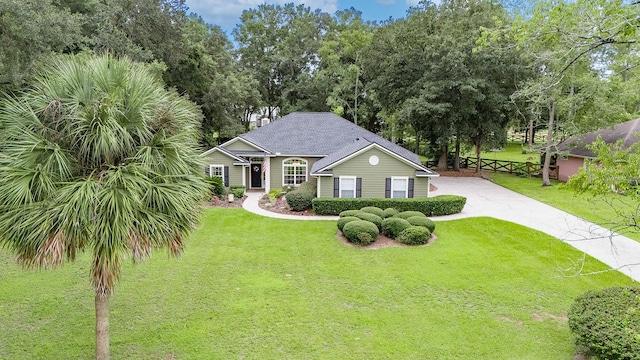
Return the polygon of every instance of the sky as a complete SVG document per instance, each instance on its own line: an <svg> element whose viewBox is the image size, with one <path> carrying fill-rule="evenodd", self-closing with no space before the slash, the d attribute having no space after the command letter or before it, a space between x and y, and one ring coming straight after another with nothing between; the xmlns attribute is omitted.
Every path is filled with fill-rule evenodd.
<svg viewBox="0 0 640 360"><path fill-rule="evenodd" d="M420 0L274 0L270 1L260 0L186 0L186 4L189 8L189 12L197 13L207 23L220 26L229 36L232 30L239 21L242 11L251 8L256 8L261 4L278 4L283 5L287 3L302 4L315 10L320 9L325 12L332 14L339 10L343 10L353 7L362 12L362 16L364 20L379 21L386 20L392 17L395 19L405 17L407 11L409 7L417 5Z"/></svg>

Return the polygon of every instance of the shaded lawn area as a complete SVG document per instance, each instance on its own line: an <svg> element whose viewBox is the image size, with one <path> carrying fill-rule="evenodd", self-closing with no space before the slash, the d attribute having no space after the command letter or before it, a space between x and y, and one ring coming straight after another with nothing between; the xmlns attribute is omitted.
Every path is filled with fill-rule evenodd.
<svg viewBox="0 0 640 360"><path fill-rule="evenodd" d="M604 197L593 198L585 194L577 194L571 190L563 187L561 182L552 180L552 187L541 187L542 180L538 178L522 178L514 175L502 173L488 173L493 182L504 187L579 217L607 228L609 228L612 222L621 222L617 211L632 213L640 206L638 202L619 194L611 193ZM640 233L636 231L620 231L623 235L640 242Z"/></svg>
<svg viewBox="0 0 640 360"><path fill-rule="evenodd" d="M113 359L571 359L575 347L564 317L573 299L586 290L632 283L617 271L591 276L563 277L560 269L581 255L570 247L542 233L514 224L489 218L476 218L437 223L438 240L431 246L369 250L346 247L335 239L336 229L334 221L290 221L259 217L240 209L207 209L201 229L192 237L183 258L169 260L162 252L138 266L126 265L111 304L111 350ZM14 264L13 257L3 250L0 256L0 359L85 359L93 356L94 336L93 297L88 278L88 255L55 271L24 272ZM588 258L584 270L600 270L606 267Z"/></svg>
<svg viewBox="0 0 640 360"><path fill-rule="evenodd" d="M537 152L529 152L525 154L521 153L523 148L521 144L514 142L508 143L502 148L497 151L485 151L481 152L482 159L499 160L521 162L539 163L540 159L540 154ZM475 151L472 151L463 155L466 157L475 157Z"/></svg>

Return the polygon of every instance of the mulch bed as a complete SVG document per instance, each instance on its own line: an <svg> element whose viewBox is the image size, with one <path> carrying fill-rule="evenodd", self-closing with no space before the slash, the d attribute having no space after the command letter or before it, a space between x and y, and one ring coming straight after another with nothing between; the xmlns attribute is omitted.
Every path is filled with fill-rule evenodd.
<svg viewBox="0 0 640 360"><path fill-rule="evenodd" d="M366 246L361 246L350 243L344 236L341 231L338 230L335 237L338 241L344 245L349 247L365 249L369 250L373 250L386 247L400 247L427 246L433 243L437 238L436 234L432 234L430 239L427 244L419 245L408 245L398 242L391 238L387 237L380 233L374 242Z"/></svg>
<svg viewBox="0 0 640 360"><path fill-rule="evenodd" d="M218 207L227 208L233 208L242 207L243 202L246 198L246 196L243 197L239 199L236 199L232 202L227 201L222 199L220 199L216 196L213 196L210 201L206 202L205 203L206 206Z"/></svg>

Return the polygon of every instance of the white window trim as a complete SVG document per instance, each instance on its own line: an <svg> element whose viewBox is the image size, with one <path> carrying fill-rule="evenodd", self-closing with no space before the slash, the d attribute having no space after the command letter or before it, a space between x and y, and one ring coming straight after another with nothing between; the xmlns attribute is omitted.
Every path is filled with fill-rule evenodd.
<svg viewBox="0 0 640 360"><path fill-rule="evenodd" d="M391 177L391 182L390 186L391 186L390 190L391 198L394 198L394 181L397 180L405 180L405 189L404 187L405 196L400 198L408 198L408 185L409 181L407 180L410 178L406 177Z"/></svg>
<svg viewBox="0 0 640 360"><path fill-rule="evenodd" d="M304 177L304 181L308 181L309 177L309 163L307 160L300 158L287 158L282 160L282 185L285 186L299 186L299 184L296 184L295 177L299 176L294 174L294 183L292 184L287 184L285 181L285 169L288 167L293 167L290 165L285 165L285 162L292 160L297 160L304 163L305 171Z"/></svg>
<svg viewBox="0 0 640 360"><path fill-rule="evenodd" d="M339 176L339 198L343 198L342 192L343 188L343 179L349 179L353 180L353 198L357 197L356 193L357 185L357 181L356 176ZM347 190L351 190L349 189L344 189Z"/></svg>
<svg viewBox="0 0 640 360"><path fill-rule="evenodd" d="M220 164L210 164L209 167L209 175L210 177L214 177L213 174L213 169L215 168L219 168L222 170L220 171L221 175L220 178L224 180L224 175L225 166Z"/></svg>

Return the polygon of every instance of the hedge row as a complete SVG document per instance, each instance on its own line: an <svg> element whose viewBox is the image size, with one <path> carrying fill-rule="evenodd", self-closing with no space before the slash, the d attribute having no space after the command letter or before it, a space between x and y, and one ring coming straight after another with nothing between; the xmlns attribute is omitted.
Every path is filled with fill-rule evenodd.
<svg viewBox="0 0 640 360"><path fill-rule="evenodd" d="M461 212L466 202L466 198L461 196L451 195L441 195L436 197L426 198L406 198L401 199L387 198L316 198L312 200L312 204L314 212L319 215L337 215L346 210L360 209L366 207L393 208L399 211L418 211L428 216L439 216L453 214Z"/></svg>

